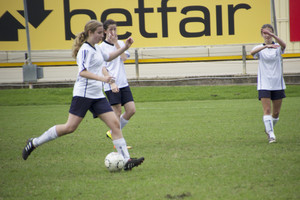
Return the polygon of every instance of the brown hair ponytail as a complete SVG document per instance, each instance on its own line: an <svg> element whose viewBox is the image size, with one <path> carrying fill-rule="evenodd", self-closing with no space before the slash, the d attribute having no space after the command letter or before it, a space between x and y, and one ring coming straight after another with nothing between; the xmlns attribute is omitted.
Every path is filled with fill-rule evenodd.
<svg viewBox="0 0 300 200"><path fill-rule="evenodd" d="M84 32L82 32L78 34L75 39L73 44L72 51L72 57L76 59L77 54L80 48L85 41L86 41L87 37L86 37Z"/></svg>
<svg viewBox="0 0 300 200"><path fill-rule="evenodd" d="M96 31L96 30L99 26L103 26L102 23L96 20L91 20L87 22L85 26L84 31L76 35L76 37L73 44L72 51L72 57L76 59L77 55L78 52L83 43L86 41L89 35L89 31L93 32L92 33Z"/></svg>

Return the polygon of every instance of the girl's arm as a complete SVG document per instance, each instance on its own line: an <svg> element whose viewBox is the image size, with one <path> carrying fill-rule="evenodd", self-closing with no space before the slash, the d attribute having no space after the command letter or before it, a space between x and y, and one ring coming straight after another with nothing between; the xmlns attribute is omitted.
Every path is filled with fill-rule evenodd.
<svg viewBox="0 0 300 200"><path fill-rule="evenodd" d="M249 53L253 56L257 53L266 48L278 48L279 46L280 45L272 44L267 44L269 45L265 45L254 49Z"/></svg>
<svg viewBox="0 0 300 200"><path fill-rule="evenodd" d="M129 49L133 42L134 42L132 38L130 37L126 40L125 45L125 46L120 48L115 51L110 53L109 56L108 60L105 60L109 62L110 61L121 55L123 53L128 49ZM116 34L112 34L110 33L106 36L110 39L108 40L114 41L115 44L117 39L117 35Z"/></svg>
<svg viewBox="0 0 300 200"><path fill-rule="evenodd" d="M123 52L120 57L121 57L121 59L123 62L127 60L127 57L125 53ZM114 45L115 45L117 49L120 49L121 48L119 44L118 43L117 41Z"/></svg>
<svg viewBox="0 0 300 200"><path fill-rule="evenodd" d="M114 79L112 79L109 83L111 87L112 92L116 93L119 92L119 88L118 88L117 84L116 84ZM102 70L102 72L105 77L109 77L110 76L108 71L107 71L106 67L103 67Z"/></svg>
<svg viewBox="0 0 300 200"><path fill-rule="evenodd" d="M85 78L95 80L104 82L109 83L115 80L113 80L113 77L109 76L99 76L95 74L90 72L85 69L85 70L82 71L78 74L81 76Z"/></svg>
<svg viewBox="0 0 300 200"><path fill-rule="evenodd" d="M258 47L254 49L249 53L253 56L257 53L266 48L267 48L267 45L263 45L265 46Z"/></svg>
<svg viewBox="0 0 300 200"><path fill-rule="evenodd" d="M286 43L276 35L273 33L269 31L264 29L263 31L262 29L262 32L269 35L274 38L276 42L280 45L282 50L284 50L286 47Z"/></svg>
<svg viewBox="0 0 300 200"><path fill-rule="evenodd" d="M267 45L266 45L259 47L256 48L251 51L250 54L253 56L257 53L266 48L277 48L280 46L276 44L269 44Z"/></svg>
<svg viewBox="0 0 300 200"><path fill-rule="evenodd" d="M286 48L286 44L283 40L278 37L278 36L275 35L273 36L276 41L281 47L282 51L283 50Z"/></svg>

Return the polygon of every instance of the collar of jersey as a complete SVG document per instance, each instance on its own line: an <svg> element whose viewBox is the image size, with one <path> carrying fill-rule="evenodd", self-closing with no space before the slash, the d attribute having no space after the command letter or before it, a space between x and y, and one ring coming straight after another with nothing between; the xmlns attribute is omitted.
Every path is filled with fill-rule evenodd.
<svg viewBox="0 0 300 200"><path fill-rule="evenodd" d="M273 42L272 40L272 44L275 44L274 40ZM267 44L263 43L264 46Z"/></svg>
<svg viewBox="0 0 300 200"><path fill-rule="evenodd" d="M85 43L89 45L95 50L97 49L88 42L86 40Z"/></svg>
<svg viewBox="0 0 300 200"><path fill-rule="evenodd" d="M104 40L104 42L112 46L114 46L114 44L107 42L109 41Z"/></svg>

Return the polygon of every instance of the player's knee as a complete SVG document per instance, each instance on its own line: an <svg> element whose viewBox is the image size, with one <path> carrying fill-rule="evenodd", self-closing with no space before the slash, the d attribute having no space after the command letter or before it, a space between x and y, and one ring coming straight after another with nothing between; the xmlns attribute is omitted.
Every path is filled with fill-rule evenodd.
<svg viewBox="0 0 300 200"><path fill-rule="evenodd" d="M71 125L70 125L66 127L66 130L67 134L73 133L77 128L77 126Z"/></svg>
<svg viewBox="0 0 300 200"><path fill-rule="evenodd" d="M128 114L131 116L133 116L136 112L135 106L134 108L132 108L130 109Z"/></svg>
<svg viewBox="0 0 300 200"><path fill-rule="evenodd" d="M128 115L129 117L129 118L133 116L136 112L136 110L135 106L131 106L130 108L126 110L127 117Z"/></svg>

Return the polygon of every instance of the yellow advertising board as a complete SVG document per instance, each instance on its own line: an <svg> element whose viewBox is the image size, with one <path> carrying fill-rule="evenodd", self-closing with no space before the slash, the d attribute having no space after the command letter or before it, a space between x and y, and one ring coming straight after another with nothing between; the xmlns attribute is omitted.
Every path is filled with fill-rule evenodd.
<svg viewBox="0 0 300 200"><path fill-rule="evenodd" d="M75 35L83 30L85 23L91 19L96 19L100 21L107 19L113 19L117 22L119 39L123 39L129 36L133 37L135 41L133 47L190 46L234 44L255 43L261 42L260 30L261 24L270 23L271 16L270 9L270 0L158 0L109 0L111 1L97 0L27 0L29 28L31 45L31 50L48 50L71 49ZM23 0L0 0L0 51L5 51L26 50L27 48Z"/></svg>

